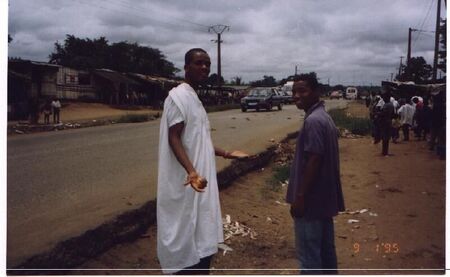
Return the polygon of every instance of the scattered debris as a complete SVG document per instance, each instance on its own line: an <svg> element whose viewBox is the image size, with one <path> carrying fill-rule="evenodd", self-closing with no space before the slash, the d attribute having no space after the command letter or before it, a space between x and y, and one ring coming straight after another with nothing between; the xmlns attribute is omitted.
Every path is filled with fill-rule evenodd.
<svg viewBox="0 0 450 277"><path fill-rule="evenodd" d="M360 226L359 225L355 225L351 227L354 229L360 229Z"/></svg>
<svg viewBox="0 0 450 277"><path fill-rule="evenodd" d="M348 222L349 224L358 223L361 221L354 219L349 219Z"/></svg>
<svg viewBox="0 0 450 277"><path fill-rule="evenodd" d="M233 120L237 119L235 118L237 117L232 117Z"/></svg>
<svg viewBox="0 0 450 277"><path fill-rule="evenodd" d="M369 212L369 216L377 217L379 215L376 213Z"/></svg>
<svg viewBox="0 0 450 277"><path fill-rule="evenodd" d="M26 132L21 131L16 129L15 132L19 134L23 134Z"/></svg>
<svg viewBox="0 0 450 277"><path fill-rule="evenodd" d="M275 203L283 206L287 206L289 204L285 203L281 203L280 201L276 200Z"/></svg>
<svg viewBox="0 0 450 277"><path fill-rule="evenodd" d="M211 132L213 131L217 131L216 130L215 128L211 128Z"/></svg>
<svg viewBox="0 0 450 277"><path fill-rule="evenodd" d="M272 138L271 137L270 142L274 143L275 141L276 140Z"/></svg>
<svg viewBox="0 0 450 277"><path fill-rule="evenodd" d="M238 236L239 235L243 237L248 236L252 239L256 239L257 233L247 226L236 221L234 223L231 221L231 217L230 215L226 215L225 219L223 220L224 236L224 241L228 240L229 239L234 236Z"/></svg>
<svg viewBox="0 0 450 277"><path fill-rule="evenodd" d="M236 127L234 126L229 127L232 129L236 129Z"/></svg>
<svg viewBox="0 0 450 277"><path fill-rule="evenodd" d="M247 117L246 120L250 121L250 118Z"/></svg>
<svg viewBox="0 0 450 277"><path fill-rule="evenodd" d="M266 220L268 221L272 221L273 220L269 217L268 216Z"/></svg>
<svg viewBox="0 0 450 277"><path fill-rule="evenodd" d="M218 246L219 249L223 250L223 256L225 256L225 254L229 251L233 251L233 249L231 247L224 243L219 243Z"/></svg>
<svg viewBox="0 0 450 277"><path fill-rule="evenodd" d="M343 128L339 128L339 136L342 138L347 138L352 139L361 138L362 136L351 133L348 129Z"/></svg>
<svg viewBox="0 0 450 277"><path fill-rule="evenodd" d="M360 210L350 211L348 208L347 210L343 212L339 212L339 214L347 214L352 215L365 213L369 211L369 209L365 208Z"/></svg>
<svg viewBox="0 0 450 277"><path fill-rule="evenodd" d="M343 235L338 235L338 238L347 239L347 236Z"/></svg>

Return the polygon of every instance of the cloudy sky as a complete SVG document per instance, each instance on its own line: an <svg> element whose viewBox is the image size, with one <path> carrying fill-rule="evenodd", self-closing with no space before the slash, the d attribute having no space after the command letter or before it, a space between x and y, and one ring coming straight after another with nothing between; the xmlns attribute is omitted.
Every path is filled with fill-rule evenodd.
<svg viewBox="0 0 450 277"><path fill-rule="evenodd" d="M208 27L221 24L231 27L222 33L222 74L227 81L239 75L245 82L260 79L265 75L272 75L278 80L293 74L297 64L299 73L315 71L323 83L350 85L375 85L388 78L392 72L397 72L401 56L406 56L408 32L409 27L430 31L435 29L437 0L279 0L275 1L249 0L158 0L148 1L126 0L9 0L9 18L8 33L14 37L8 48L8 56L47 62L56 41L63 42L67 33L82 38L97 38L104 35L110 42L127 41L160 49L169 60L182 70L184 53L191 47L200 47L209 52L212 60L211 73L217 72L217 44L211 40L218 39L214 32L208 32ZM434 32L414 32L412 42L412 56L424 56L428 64L432 64L434 47ZM446 14L443 2L442 18Z"/></svg>

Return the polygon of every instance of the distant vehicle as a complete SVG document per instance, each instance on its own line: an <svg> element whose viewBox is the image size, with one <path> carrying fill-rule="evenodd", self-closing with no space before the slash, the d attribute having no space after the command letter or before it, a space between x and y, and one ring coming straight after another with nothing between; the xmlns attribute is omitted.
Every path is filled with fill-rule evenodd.
<svg viewBox="0 0 450 277"><path fill-rule="evenodd" d="M291 95L292 95L293 81L288 81L282 86L281 91L284 92L288 92L289 94L289 91Z"/></svg>
<svg viewBox="0 0 450 277"><path fill-rule="evenodd" d="M273 106L277 106L278 110L282 110L283 100L282 96L279 93L275 88L265 87L258 87L250 90L247 96L241 99L241 108L242 112L246 112L249 109L256 109L257 112L261 109L265 109L268 111L272 110Z"/></svg>
<svg viewBox="0 0 450 277"><path fill-rule="evenodd" d="M293 103L292 91L286 91L280 90L279 93L283 101L283 104L289 104Z"/></svg>
<svg viewBox="0 0 450 277"><path fill-rule="evenodd" d="M356 99L358 95L358 91L357 88L353 87L349 87L346 89L345 98L348 99Z"/></svg>
<svg viewBox="0 0 450 277"><path fill-rule="evenodd" d="M343 98L343 92L339 90L340 91L332 91L330 94L329 98L332 99L338 99Z"/></svg>

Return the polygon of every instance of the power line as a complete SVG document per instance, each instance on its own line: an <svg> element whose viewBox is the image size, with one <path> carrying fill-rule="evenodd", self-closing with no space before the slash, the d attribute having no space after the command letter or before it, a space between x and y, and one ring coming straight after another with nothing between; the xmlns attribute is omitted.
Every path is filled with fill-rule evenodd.
<svg viewBox="0 0 450 277"><path fill-rule="evenodd" d="M420 31L419 32L415 40L414 41L415 44L418 39L421 33L421 31L426 21L427 20L430 13L432 7L435 0L432 0L430 3L430 5L423 21L422 22L422 23L419 28L416 28Z"/></svg>
<svg viewBox="0 0 450 277"><path fill-rule="evenodd" d="M159 24L164 26L173 27L179 28L181 26L186 27L186 25L181 25L170 22L159 20L149 17L148 14L142 13L144 12L139 11L139 13L132 13L128 11L128 12L120 8L120 6L115 6L110 5L108 6L100 5L98 2L86 0L88 2L85 2L81 0L77 0L80 4L85 5L90 7L94 6L104 10L109 10L115 13L121 13L130 16L131 18L135 17L139 17L148 21L151 21ZM120 3L114 2L118 5ZM124 7L122 4L121 6Z"/></svg>
<svg viewBox="0 0 450 277"><path fill-rule="evenodd" d="M165 14L165 16L169 17L175 20L194 25L206 28L210 27L209 26L198 23L184 19L181 19L171 15ZM120 0L116 0L115 2L118 4L122 4L122 6L127 8L132 9L139 12L144 13L143 10L139 9L134 6L131 5L127 2L122 1ZM153 10L151 11L155 13L155 11ZM108 0L110 1L114 1L115 0ZM145 13L147 16L149 15Z"/></svg>

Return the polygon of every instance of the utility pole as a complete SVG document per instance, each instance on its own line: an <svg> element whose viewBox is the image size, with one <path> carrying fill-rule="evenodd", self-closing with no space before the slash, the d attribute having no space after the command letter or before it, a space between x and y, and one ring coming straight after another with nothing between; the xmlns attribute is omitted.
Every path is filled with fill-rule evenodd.
<svg viewBox="0 0 450 277"><path fill-rule="evenodd" d="M406 64L408 67L411 57L411 37L412 31L416 31L416 29L409 28L408 35L408 44L407 59Z"/></svg>
<svg viewBox="0 0 450 277"><path fill-rule="evenodd" d="M217 60L218 58L217 67L217 73L218 77L217 86L220 87L221 87L221 50L220 46L221 42L224 42L221 39L221 35L225 30L229 30L230 27L225 25L213 25L215 26L211 26L208 28L208 32L210 32L212 31L217 34L218 37L216 41L212 40L218 44L217 50L218 52Z"/></svg>
<svg viewBox="0 0 450 277"><path fill-rule="evenodd" d="M295 65L295 76L297 76L297 65Z"/></svg>
<svg viewBox="0 0 450 277"><path fill-rule="evenodd" d="M402 60L404 56L400 56L400 62L398 76L400 77L402 69Z"/></svg>
<svg viewBox="0 0 450 277"><path fill-rule="evenodd" d="M439 44L440 24L440 14L441 0L438 0L437 3L437 9L436 22L435 41L435 48L434 55L433 70L432 79L435 83L436 80L437 74L437 66L438 58Z"/></svg>

